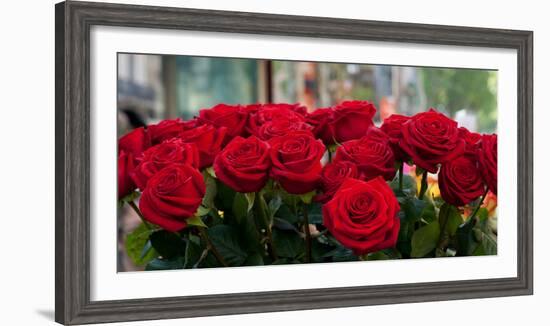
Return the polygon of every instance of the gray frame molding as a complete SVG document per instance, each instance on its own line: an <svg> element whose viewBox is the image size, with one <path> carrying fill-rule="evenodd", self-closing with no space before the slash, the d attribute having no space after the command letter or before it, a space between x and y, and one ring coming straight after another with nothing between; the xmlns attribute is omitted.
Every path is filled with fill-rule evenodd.
<svg viewBox="0 0 550 326"><path fill-rule="evenodd" d="M56 111L56 168L55 205L56 209L55 244L56 255L55 294L55 318L58 323L68 324L140 320L339 307L521 295L533 294L533 127L532 123L533 77L533 32L524 31L371 21L173 8L67 1L56 5L55 101ZM517 50L518 92L518 186L517 190L518 208L518 276L513 278L321 289L161 298L108 301L90 301L89 213L90 209L90 112L89 99L90 27L94 25L210 31L328 38L507 48Z"/></svg>

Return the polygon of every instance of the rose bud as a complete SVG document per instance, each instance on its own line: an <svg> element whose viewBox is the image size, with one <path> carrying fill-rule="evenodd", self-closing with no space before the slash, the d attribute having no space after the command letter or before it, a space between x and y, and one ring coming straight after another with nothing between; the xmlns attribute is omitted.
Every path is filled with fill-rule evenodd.
<svg viewBox="0 0 550 326"><path fill-rule="evenodd" d="M414 163L421 168L431 173L436 173L438 168L438 164L444 163L453 159L464 153L465 142L459 135L457 123L444 115L432 109L429 111L416 114L407 122L403 126L403 139L399 142L400 146L411 158Z"/></svg>
<svg viewBox="0 0 550 326"><path fill-rule="evenodd" d="M498 182L497 165L498 158L497 151L497 134L492 134L490 135L481 135L481 142L480 147L478 150L478 158L480 165L481 172L484 180L490 191L497 195L497 180Z"/></svg>
<svg viewBox="0 0 550 326"><path fill-rule="evenodd" d="M272 163L271 177L279 182L286 191L292 194L301 194L309 192L315 189L318 183L322 166L320 161L323 156L325 151L325 147L321 141L316 140L310 132L300 131L293 131L284 136L274 138L269 142L271 146L270 154Z"/></svg>
<svg viewBox="0 0 550 326"><path fill-rule="evenodd" d="M350 178L346 179L330 201L323 206L323 223L334 237L344 246L352 250L357 255L363 255L389 248L395 247L399 233L400 223L398 216L400 206L392 190L382 178L378 177L369 181L363 181Z"/></svg>
<svg viewBox="0 0 550 326"><path fill-rule="evenodd" d="M157 172L149 181L139 201L139 207L143 215L146 220L159 226L166 230L173 232L179 231L187 226L186 219L193 216L202 202L206 190L202 174L192 166L183 164L173 164Z"/></svg>
<svg viewBox="0 0 550 326"><path fill-rule="evenodd" d="M367 101L345 101L335 107L333 113L332 127L336 141L340 143L350 140L361 138L365 133L368 128L374 125L372 120L376 112L375 106L371 103Z"/></svg>
<svg viewBox="0 0 550 326"><path fill-rule="evenodd" d="M405 162L409 160L408 156L401 148L399 144L403 136L402 129L404 123L410 120L410 117L405 116L396 114L392 114L390 117L386 118L380 128L383 132L387 134L389 138L391 147L393 151L396 160L401 162Z"/></svg>
<svg viewBox="0 0 550 326"><path fill-rule="evenodd" d="M474 157L466 155L447 162L442 164L438 176L438 183L442 198L448 203L457 206L463 206L469 203L483 195L484 191L483 179L478 168Z"/></svg>
<svg viewBox="0 0 550 326"><path fill-rule="evenodd" d="M358 179L369 180L381 175L385 180L392 180L395 176L396 172L395 168L393 151L391 149L388 136L377 128L372 126L361 139L346 141L337 149L334 162L344 161L348 161L356 164L359 175Z"/></svg>
<svg viewBox="0 0 550 326"><path fill-rule="evenodd" d="M236 137L216 156L213 166L215 172L218 179L237 192L246 193L260 191L265 185L268 179L270 166L269 149L269 145L254 136L247 137L249 138Z"/></svg>

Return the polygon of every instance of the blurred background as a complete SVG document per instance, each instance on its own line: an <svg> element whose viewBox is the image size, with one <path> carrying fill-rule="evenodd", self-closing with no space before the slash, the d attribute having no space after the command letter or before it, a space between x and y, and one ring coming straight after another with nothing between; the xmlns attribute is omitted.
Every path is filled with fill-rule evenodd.
<svg viewBox="0 0 550 326"><path fill-rule="evenodd" d="M310 112L320 107L332 106L344 100L370 100L378 108L374 122L379 126L383 119L394 113L409 115L424 111L431 107L436 108L472 131L487 133L496 132L497 114L497 72L488 70L333 63L180 56L129 54L119 53L118 58L118 132L120 136L133 128L171 118L189 119L197 115L200 109L208 108L220 103L234 104L298 102L307 107ZM135 229L140 221L133 211L126 206L119 209L118 230L119 248L118 271L134 271L144 269L133 264L124 252L124 236Z"/></svg>
<svg viewBox="0 0 550 326"><path fill-rule="evenodd" d="M180 117L187 120L198 114L199 109L211 107L219 103L240 104L273 102L302 103L311 111L319 107L327 107L349 99L373 101L378 109L375 122L379 123L393 113L409 115L434 107L473 131L484 132L495 132L497 117L497 72L488 70L396 66L245 59L181 56L129 54L119 53L118 58L118 93L119 133L123 135L128 130L145 123L152 123L162 119Z"/></svg>

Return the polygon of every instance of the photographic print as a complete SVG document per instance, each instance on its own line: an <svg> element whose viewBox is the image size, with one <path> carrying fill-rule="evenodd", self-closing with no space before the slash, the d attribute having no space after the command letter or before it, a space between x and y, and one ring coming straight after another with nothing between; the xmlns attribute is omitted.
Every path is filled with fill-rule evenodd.
<svg viewBox="0 0 550 326"><path fill-rule="evenodd" d="M533 32L528 31L239 12L67 1L56 5L56 205L56 299L56 322L72 324L175 318L525 295L533 294L533 130L532 126Z"/></svg>
<svg viewBox="0 0 550 326"><path fill-rule="evenodd" d="M497 255L498 214L497 193L497 70L231 58L199 56L117 53L118 204L118 272L320 263L428 258Z"/></svg>

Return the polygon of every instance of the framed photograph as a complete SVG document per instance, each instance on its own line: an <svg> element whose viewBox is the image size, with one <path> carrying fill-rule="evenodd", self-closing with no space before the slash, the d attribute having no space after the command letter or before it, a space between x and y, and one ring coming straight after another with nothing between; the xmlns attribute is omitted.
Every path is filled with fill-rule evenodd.
<svg viewBox="0 0 550 326"><path fill-rule="evenodd" d="M56 5L56 322L70 324L142 320L521 295L533 293L532 203L533 155L532 122L533 32L523 31L174 8L66 1Z"/></svg>

